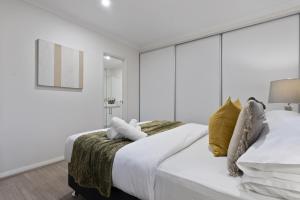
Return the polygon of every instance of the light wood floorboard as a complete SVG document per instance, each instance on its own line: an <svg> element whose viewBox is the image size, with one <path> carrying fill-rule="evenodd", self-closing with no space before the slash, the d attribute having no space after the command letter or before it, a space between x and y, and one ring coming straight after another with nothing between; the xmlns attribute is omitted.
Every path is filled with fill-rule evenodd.
<svg viewBox="0 0 300 200"><path fill-rule="evenodd" d="M72 189L68 186L67 181L67 162L60 162L55 164L44 167L31 171L18 175L5 179L0 181L0 200L75 200L72 196ZM77 200L85 200L79 197Z"/></svg>

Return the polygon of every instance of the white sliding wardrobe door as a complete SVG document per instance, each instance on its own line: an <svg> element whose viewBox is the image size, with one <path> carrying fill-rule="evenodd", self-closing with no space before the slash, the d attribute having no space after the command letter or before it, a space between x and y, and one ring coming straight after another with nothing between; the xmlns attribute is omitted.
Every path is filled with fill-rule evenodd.
<svg viewBox="0 0 300 200"><path fill-rule="evenodd" d="M174 120L174 112L175 90L175 46L170 47L141 54L140 61L140 121L153 120Z"/></svg>
<svg viewBox="0 0 300 200"><path fill-rule="evenodd" d="M180 45L176 47L176 120L187 122L196 122L204 124L208 123L209 116L217 109L220 103L220 36L216 36Z"/></svg>
<svg viewBox="0 0 300 200"><path fill-rule="evenodd" d="M251 95L261 100L267 104L268 102L270 80L273 80L298 77L299 63L299 15L290 17L254 26L236 31L230 32L223 35L223 100L230 96L234 98L240 98L244 103ZM283 108L282 105L268 104L268 110L272 109Z"/></svg>

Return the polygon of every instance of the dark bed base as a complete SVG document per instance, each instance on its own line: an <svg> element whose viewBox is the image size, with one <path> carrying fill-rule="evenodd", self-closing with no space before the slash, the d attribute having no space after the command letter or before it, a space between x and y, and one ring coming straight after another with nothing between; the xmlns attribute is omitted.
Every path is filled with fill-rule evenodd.
<svg viewBox="0 0 300 200"><path fill-rule="evenodd" d="M78 194L84 197L85 199L90 200L140 200L116 188L112 187L111 197L109 198L102 197L96 189L86 188L82 187L77 184L72 176L68 175L68 183L71 188Z"/></svg>

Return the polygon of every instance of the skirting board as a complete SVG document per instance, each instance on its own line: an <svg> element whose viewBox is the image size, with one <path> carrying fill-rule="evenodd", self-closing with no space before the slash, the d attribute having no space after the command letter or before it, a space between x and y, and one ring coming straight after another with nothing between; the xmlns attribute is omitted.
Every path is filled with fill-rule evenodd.
<svg viewBox="0 0 300 200"><path fill-rule="evenodd" d="M62 161L64 160L64 156L60 156L49 160L37 163L19 168L15 169L0 173L0 180L8 177L16 175L22 173L42 167L48 165L58 162Z"/></svg>

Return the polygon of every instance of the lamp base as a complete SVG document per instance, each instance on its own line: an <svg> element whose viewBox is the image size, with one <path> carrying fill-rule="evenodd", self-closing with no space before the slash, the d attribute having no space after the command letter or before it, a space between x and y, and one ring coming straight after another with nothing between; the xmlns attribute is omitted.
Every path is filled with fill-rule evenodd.
<svg viewBox="0 0 300 200"><path fill-rule="evenodd" d="M287 111L293 111L293 107L289 104L287 105L283 108Z"/></svg>

